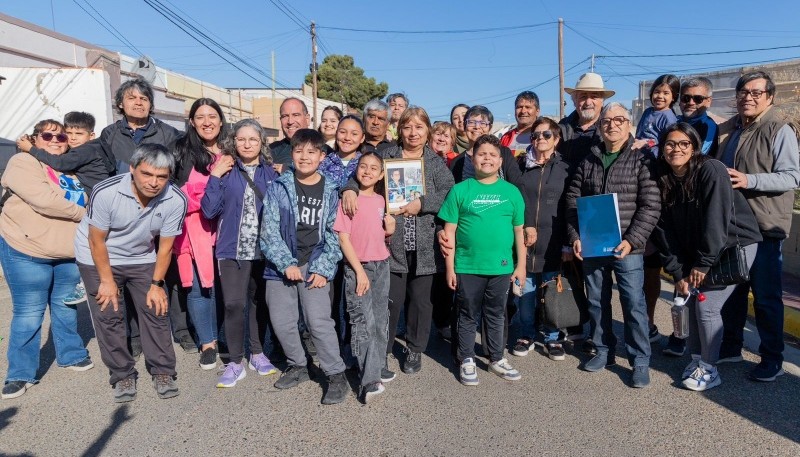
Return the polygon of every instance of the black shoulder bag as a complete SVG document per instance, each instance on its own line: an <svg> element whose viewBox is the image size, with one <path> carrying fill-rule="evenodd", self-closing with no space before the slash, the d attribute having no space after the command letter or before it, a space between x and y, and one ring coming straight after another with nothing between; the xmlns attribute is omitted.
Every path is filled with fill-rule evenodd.
<svg viewBox="0 0 800 457"><path fill-rule="evenodd" d="M565 272L563 263L559 273L555 278L545 282L541 285L542 290L541 299L544 322L555 328L561 329L581 325L589 320L588 311L588 303L584 288L584 282L573 261L569 263L571 268Z"/></svg>
<svg viewBox="0 0 800 457"><path fill-rule="evenodd" d="M750 277L745 247L741 245L737 233L737 241L736 245L725 248L721 251L705 277L704 282L705 286L724 286L735 285L749 281ZM735 209L735 200L732 205L733 209L733 224L736 220ZM726 228L729 230L730 225Z"/></svg>
<svg viewBox="0 0 800 457"><path fill-rule="evenodd" d="M237 165L235 165L236 167L247 182L249 187L252 189L255 194L259 199L262 203L264 199L264 194L259 190L254 182L250 177L248 173Z"/></svg>

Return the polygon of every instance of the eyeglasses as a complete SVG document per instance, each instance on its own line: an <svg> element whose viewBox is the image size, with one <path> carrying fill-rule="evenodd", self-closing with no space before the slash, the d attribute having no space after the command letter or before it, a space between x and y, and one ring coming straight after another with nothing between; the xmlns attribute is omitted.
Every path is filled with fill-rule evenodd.
<svg viewBox="0 0 800 457"><path fill-rule="evenodd" d="M711 97L699 95L690 95L686 94L688 95L681 95L680 99L681 103L687 104L691 101L692 101L696 104L700 104L704 102L706 100L710 98Z"/></svg>
<svg viewBox="0 0 800 457"><path fill-rule="evenodd" d="M745 99L749 95L755 100L757 100L764 94L768 92L764 90L755 89L747 91L743 89L736 92L736 98L741 99Z"/></svg>
<svg viewBox="0 0 800 457"><path fill-rule="evenodd" d="M54 134L50 132L44 132L37 135L47 142L50 142L54 137L58 143L64 143L68 141L68 136L64 133Z"/></svg>
<svg viewBox="0 0 800 457"><path fill-rule="evenodd" d="M537 140L541 138L545 138L543 139L548 140L553 139L554 135L550 130L545 130L547 131L537 132L533 132L531 135L532 139Z"/></svg>
<svg viewBox="0 0 800 457"><path fill-rule="evenodd" d="M664 145L664 151L671 150L679 149L682 151L686 151L692 149L692 143L687 140L680 141L666 141Z"/></svg>
<svg viewBox="0 0 800 457"><path fill-rule="evenodd" d="M257 144L261 142L260 138L250 138L236 137L235 140L237 144L242 144L246 143L253 144Z"/></svg>
<svg viewBox="0 0 800 457"><path fill-rule="evenodd" d="M606 127L610 126L612 122L616 126L622 126L624 123L630 121L623 116L616 116L611 118L604 118L600 119L600 123L601 127Z"/></svg>
<svg viewBox="0 0 800 457"><path fill-rule="evenodd" d="M491 123L487 121L479 120L468 120L464 123L469 127L490 127Z"/></svg>

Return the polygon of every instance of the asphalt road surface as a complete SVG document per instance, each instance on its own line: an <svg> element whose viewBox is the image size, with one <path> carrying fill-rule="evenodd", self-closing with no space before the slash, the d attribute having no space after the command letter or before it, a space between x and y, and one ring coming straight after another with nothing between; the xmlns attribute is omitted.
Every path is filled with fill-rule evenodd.
<svg viewBox="0 0 800 457"><path fill-rule="evenodd" d="M747 373L759 359L748 351L743 363L721 366L722 386L701 394L676 387L687 360L661 356L661 344L654 343L650 387L636 390L627 386L630 370L622 356L618 366L595 373L582 372L578 367L588 356L569 350L565 361L553 362L537 351L523 358L508 356L524 377L519 382L507 382L486 371L485 359L479 365L480 386L462 387L451 366L447 342L433 335L420 373L411 376L400 373L397 359L389 362L399 375L373 404L361 405L354 394L341 405L321 406L322 385L312 381L283 392L272 386L278 375L260 377L251 372L234 389L215 389L216 372L199 369L197 354L184 354L177 345L180 397L159 401L146 374L143 357L138 363L140 376L138 399L123 406L112 403L112 395L85 304L79 306L80 328L96 367L80 374L56 366L48 319L44 324L40 382L20 398L0 401L0 456L65 456L114 455L147 456L341 455L354 456L502 455L733 456L800 456L800 350L787 347L787 374L771 384L747 381ZM0 373L5 378L11 303L6 283L0 278ZM660 301L656 322L664 335L671 328L667 303ZM622 336L621 311L615 304L616 334ZM757 348L757 338L749 328L748 347ZM663 298L671 286L663 282ZM357 386L356 376L350 375L351 386Z"/></svg>

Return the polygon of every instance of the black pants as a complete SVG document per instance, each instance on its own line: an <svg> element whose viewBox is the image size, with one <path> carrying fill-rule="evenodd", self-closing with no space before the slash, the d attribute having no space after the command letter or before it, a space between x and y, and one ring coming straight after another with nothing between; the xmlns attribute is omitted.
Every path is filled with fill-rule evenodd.
<svg viewBox="0 0 800 457"><path fill-rule="evenodd" d="M427 348L430 332L433 307L431 295L434 275L417 275L411 272L416 271L416 251L407 251L406 255L409 273L391 273L389 297L389 335L387 349L387 353L391 353L401 309L405 306L406 326L406 340L408 349L413 352L424 352Z"/></svg>
<svg viewBox="0 0 800 457"><path fill-rule="evenodd" d="M224 329L231 363L241 363L245 353L244 340L248 333L249 349L251 354L258 354L263 352L262 336L267 333L269 324L268 311L265 299L264 260L253 261L241 260L219 259L218 264L221 288L224 304Z"/></svg>
<svg viewBox="0 0 800 457"><path fill-rule="evenodd" d="M162 374L176 376L175 366L176 362L168 315L156 316L154 308L149 308L146 303L146 295L150 288L155 263L134 265L112 266L113 279L120 288L125 287L129 291L132 304L138 313L141 335L141 343L147 369L151 375ZM135 361L127 347L125 321L125 312L121 308L115 312L112 305L108 305L102 312L95 299L100 281L96 266L77 263L86 289L88 303L102 358L110 373L110 381L112 385L125 378L137 376Z"/></svg>
<svg viewBox="0 0 800 457"><path fill-rule="evenodd" d="M174 257L168 268L165 278L165 284L167 295L169 302L169 313L173 337L176 341L180 341L181 337L185 335L191 335L187 318L186 294L181 291L181 284L177 264ZM123 294L120 298L124 301L124 306L129 337L129 344L131 339L139 340L140 336L137 313L129 292L125 287Z"/></svg>
<svg viewBox="0 0 800 457"><path fill-rule="evenodd" d="M474 356L475 339L479 316L482 315L486 328L486 339L483 343L489 358L493 362L501 360L504 354L505 342L506 321L505 317L508 297L510 275L489 276L485 275L457 274L456 302L458 307L458 359L462 361L466 358Z"/></svg>
<svg viewBox="0 0 800 457"><path fill-rule="evenodd" d="M347 311L347 306L344 285L344 263L340 261L337 267L337 271L331 283L330 292L330 297L332 306L331 315L334 321L336 331L340 346L341 351L345 345L350 344L351 338L351 331L349 323L349 315Z"/></svg>

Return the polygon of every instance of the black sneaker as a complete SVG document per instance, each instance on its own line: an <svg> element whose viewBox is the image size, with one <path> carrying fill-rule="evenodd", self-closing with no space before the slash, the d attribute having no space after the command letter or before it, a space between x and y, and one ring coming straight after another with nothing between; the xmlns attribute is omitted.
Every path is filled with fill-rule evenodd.
<svg viewBox="0 0 800 457"><path fill-rule="evenodd" d="M138 360L142 353L142 349L141 342L140 338L131 338L130 341L130 352L132 357L136 360Z"/></svg>
<svg viewBox="0 0 800 457"><path fill-rule="evenodd" d="M119 403L123 403L133 401L136 397L137 391L135 378L130 377L121 380L114 384L114 402Z"/></svg>
<svg viewBox="0 0 800 457"><path fill-rule="evenodd" d="M595 345L592 340L587 338L583 343L582 346L582 351L586 354L592 355L596 355L597 353L597 349Z"/></svg>
<svg viewBox="0 0 800 457"><path fill-rule="evenodd" d="M341 403L346 399L349 390L349 386L344 372L329 376L328 381L328 388L322 400L322 404L329 405Z"/></svg>
<svg viewBox="0 0 800 457"><path fill-rule="evenodd" d="M778 362L762 360L749 374L750 379L763 382L770 382L775 381L778 376L785 374L784 370L782 368L782 363Z"/></svg>
<svg viewBox="0 0 800 457"><path fill-rule="evenodd" d="M68 366L63 368L74 371L86 371L93 368L94 365L90 357L86 357L85 359L75 364Z"/></svg>
<svg viewBox="0 0 800 457"><path fill-rule="evenodd" d="M191 335L187 333L180 336L179 339L179 344L185 353L195 353L199 352L196 344Z"/></svg>
<svg viewBox="0 0 800 457"><path fill-rule="evenodd" d="M650 342L650 343L654 343L659 342L661 338L661 334L660 334L657 326L655 325L654 325L650 328L648 337Z"/></svg>
<svg viewBox="0 0 800 457"><path fill-rule="evenodd" d="M33 384L25 381L10 381L3 386L1 399L11 399L19 397L23 395Z"/></svg>
<svg viewBox="0 0 800 457"><path fill-rule="evenodd" d="M292 365L290 365L283 373L279 379L275 382L274 387L281 389L287 389L295 387L301 383L310 380L308 369L304 365L303 367Z"/></svg>
<svg viewBox="0 0 800 457"><path fill-rule="evenodd" d="M421 369L422 364L420 352L408 351L403 368L403 372L407 374L413 374L419 372Z"/></svg>
<svg viewBox="0 0 800 457"><path fill-rule="evenodd" d="M512 354L516 356L521 357L527 356L533 344L533 339L526 337L522 337L517 340L512 350Z"/></svg>
<svg viewBox="0 0 800 457"><path fill-rule="evenodd" d="M388 369L388 362L389 361L385 362L385 366L381 369L381 373L380 375L382 384L383 383L387 383L395 379L396 377L396 373Z"/></svg>
<svg viewBox="0 0 800 457"><path fill-rule="evenodd" d="M550 359L556 361L561 361L565 360L565 352L561 343L551 342L544 345L544 350Z"/></svg>
<svg viewBox="0 0 800 457"><path fill-rule="evenodd" d="M372 401L379 395L383 393L385 389L382 383L376 382L377 383L372 383L366 386L362 387L361 396L361 401L366 404Z"/></svg>
<svg viewBox="0 0 800 457"><path fill-rule="evenodd" d="M199 365L203 370L213 370L217 368L217 351L214 347L203 350L200 356Z"/></svg>
<svg viewBox="0 0 800 457"><path fill-rule="evenodd" d="M685 339L678 338L673 333L669 337L667 345L662 351L663 354L678 357L683 356L685 349L686 343Z"/></svg>

